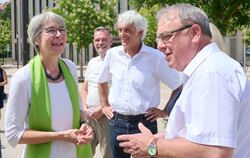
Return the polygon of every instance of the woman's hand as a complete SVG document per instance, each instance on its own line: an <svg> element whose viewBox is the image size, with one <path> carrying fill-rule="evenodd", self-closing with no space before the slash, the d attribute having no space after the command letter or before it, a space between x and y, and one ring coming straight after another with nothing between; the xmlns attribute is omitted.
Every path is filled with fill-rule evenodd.
<svg viewBox="0 0 250 158"><path fill-rule="evenodd" d="M79 130L75 129L70 129L65 131L59 132L63 135L62 140L63 141L64 141L76 144L78 143L78 134L81 132Z"/></svg>
<svg viewBox="0 0 250 158"><path fill-rule="evenodd" d="M77 134L78 142L77 141L76 145L84 145L91 141L92 139L93 141L93 129L87 124L82 124L80 128L77 133L79 134Z"/></svg>

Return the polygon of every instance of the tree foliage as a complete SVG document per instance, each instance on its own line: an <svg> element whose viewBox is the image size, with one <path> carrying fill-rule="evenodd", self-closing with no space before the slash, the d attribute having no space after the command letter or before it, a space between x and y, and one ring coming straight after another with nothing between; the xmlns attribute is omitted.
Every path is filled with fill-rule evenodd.
<svg viewBox="0 0 250 158"><path fill-rule="evenodd" d="M11 11L10 13L11 8L11 4L9 3L8 3L2 13L1 15L0 13L0 51L3 57L4 55L4 53L7 52L7 51L8 46L10 51L11 49L11 34L12 36L11 27Z"/></svg>
<svg viewBox="0 0 250 158"><path fill-rule="evenodd" d="M157 45L155 41L156 37L157 26L157 22L155 18L155 15L157 11L161 9L162 8L158 5L154 5L153 7L147 9L145 8L140 9L140 13L145 16L145 17L148 21L148 29L146 37L144 38L144 42L145 44L155 48L157 47Z"/></svg>
<svg viewBox="0 0 250 158"><path fill-rule="evenodd" d="M193 0L132 0L134 1L130 1L130 5L132 5L137 11L144 12L146 12L141 10L147 10L150 12L152 7L156 6L155 5L159 6L172 5L178 3L189 3L201 8L207 14L210 19L210 21L216 25L219 29L223 35L229 35L235 33L236 29L242 30L246 30L246 32L249 32L250 20L250 1L248 0ZM250 41L250 39L246 38L245 40ZM151 16L148 20L152 20Z"/></svg>
<svg viewBox="0 0 250 158"><path fill-rule="evenodd" d="M244 28L242 32L243 34L243 40L247 43L245 44L250 45L250 28Z"/></svg>
<svg viewBox="0 0 250 158"><path fill-rule="evenodd" d="M84 47L86 51L90 44L93 40L94 29L100 26L108 26L112 29L116 20L117 15L115 11L117 2L119 1L115 0L108 1L104 0L58 0L54 2L56 3L56 7L49 9L54 12L63 16L65 20L68 31L68 35L67 42L71 43L77 47L78 53ZM80 76L79 81L83 81L83 56L80 52L81 57L80 62ZM115 32L114 30L110 32Z"/></svg>
<svg viewBox="0 0 250 158"><path fill-rule="evenodd" d="M0 15L0 19L4 20L11 19L11 3L7 3L4 9L4 10Z"/></svg>
<svg viewBox="0 0 250 158"><path fill-rule="evenodd" d="M68 37L67 42L71 43L74 45L78 46L78 48L82 48L83 47L87 48L92 41L93 41L93 37L94 29L99 26L108 26L111 28L113 28L116 18L116 13L114 12L117 2L118 1L112 1L92 0L59 0L55 2L57 6L51 9L50 10L63 16L65 19L68 31Z"/></svg>

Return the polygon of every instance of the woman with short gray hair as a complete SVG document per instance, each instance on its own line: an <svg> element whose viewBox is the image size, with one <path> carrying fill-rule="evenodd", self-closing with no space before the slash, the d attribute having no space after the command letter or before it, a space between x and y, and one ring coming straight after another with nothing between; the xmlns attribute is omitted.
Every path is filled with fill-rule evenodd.
<svg viewBox="0 0 250 158"><path fill-rule="evenodd" d="M93 139L92 128L84 123L84 114L78 90L77 70L75 64L68 59L64 59L59 57L63 52L65 47L67 36L67 30L64 20L61 16L51 12L45 12L35 16L31 20L28 29L28 36L31 44L39 52L29 63L20 69L13 75L10 86L9 97L7 103L7 107L5 115L5 135L10 145L14 147L18 144L26 144L22 158L57 158L61 157L74 158L88 158L92 157L91 149L88 142Z"/></svg>

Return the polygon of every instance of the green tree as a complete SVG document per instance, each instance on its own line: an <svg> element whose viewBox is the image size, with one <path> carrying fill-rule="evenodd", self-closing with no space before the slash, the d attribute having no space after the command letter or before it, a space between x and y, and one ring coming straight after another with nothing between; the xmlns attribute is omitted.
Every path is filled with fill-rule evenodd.
<svg viewBox="0 0 250 158"><path fill-rule="evenodd" d="M4 10L0 15L0 19L4 20L11 19L11 3L7 3L4 9Z"/></svg>
<svg viewBox="0 0 250 158"><path fill-rule="evenodd" d="M9 2L4 9L2 13L3 14L0 14L0 45L0 53L2 57L5 57L6 55L7 49L11 50L11 34L12 36L11 27L11 11L10 13L11 8L11 4Z"/></svg>
<svg viewBox="0 0 250 158"><path fill-rule="evenodd" d="M155 48L157 47L157 45L155 41L156 37L157 26L157 22L155 18L155 15L157 11L161 9L161 6L157 5L152 6L154 7L148 8L141 8L139 13L145 16L145 17L148 21L148 29L146 37L144 38L144 42L145 44Z"/></svg>
<svg viewBox="0 0 250 158"><path fill-rule="evenodd" d="M144 9L149 10L156 5L161 6L170 5L178 3L189 3L201 8L201 9L205 11L210 19L210 21L216 25L219 29L223 35L229 35L234 33L237 29L241 30L245 30L245 29L249 30L250 22L250 1L248 0L240 0L242 1L236 0L189 0L132 0L134 1L130 1L130 5L131 5L138 11L140 11Z"/></svg>
<svg viewBox="0 0 250 158"><path fill-rule="evenodd" d="M249 45L250 45L250 28L244 28L242 32L243 34L243 42L244 40L246 44Z"/></svg>
<svg viewBox="0 0 250 158"><path fill-rule="evenodd" d="M116 20L116 16L115 9L117 2L117 0L110 1L96 0L58 0L55 7L50 10L63 16L65 19L68 31L68 37L67 42L71 43L77 46L79 53L82 48L85 48L86 53L89 45L93 41L93 37L94 29L99 26L108 26L112 29ZM80 78L81 80L83 75L82 66L83 61L81 52L81 71Z"/></svg>

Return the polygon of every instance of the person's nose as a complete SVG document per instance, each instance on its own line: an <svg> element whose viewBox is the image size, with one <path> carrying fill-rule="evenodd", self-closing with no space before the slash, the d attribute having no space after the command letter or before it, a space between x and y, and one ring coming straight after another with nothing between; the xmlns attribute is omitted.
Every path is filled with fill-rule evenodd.
<svg viewBox="0 0 250 158"><path fill-rule="evenodd" d="M101 46L105 44L105 40L99 40L96 44L99 46Z"/></svg>
<svg viewBox="0 0 250 158"><path fill-rule="evenodd" d="M99 44L103 44L105 41L106 40L103 39L99 40Z"/></svg>
<svg viewBox="0 0 250 158"><path fill-rule="evenodd" d="M164 41L163 43L160 39L157 44L157 49L163 52L164 52L166 48L166 44L164 44Z"/></svg>
<svg viewBox="0 0 250 158"><path fill-rule="evenodd" d="M119 37L124 37L125 33L123 30L120 30L119 33Z"/></svg>
<svg viewBox="0 0 250 158"><path fill-rule="evenodd" d="M55 35L56 37L63 36L63 34L58 30L56 30L56 34Z"/></svg>

